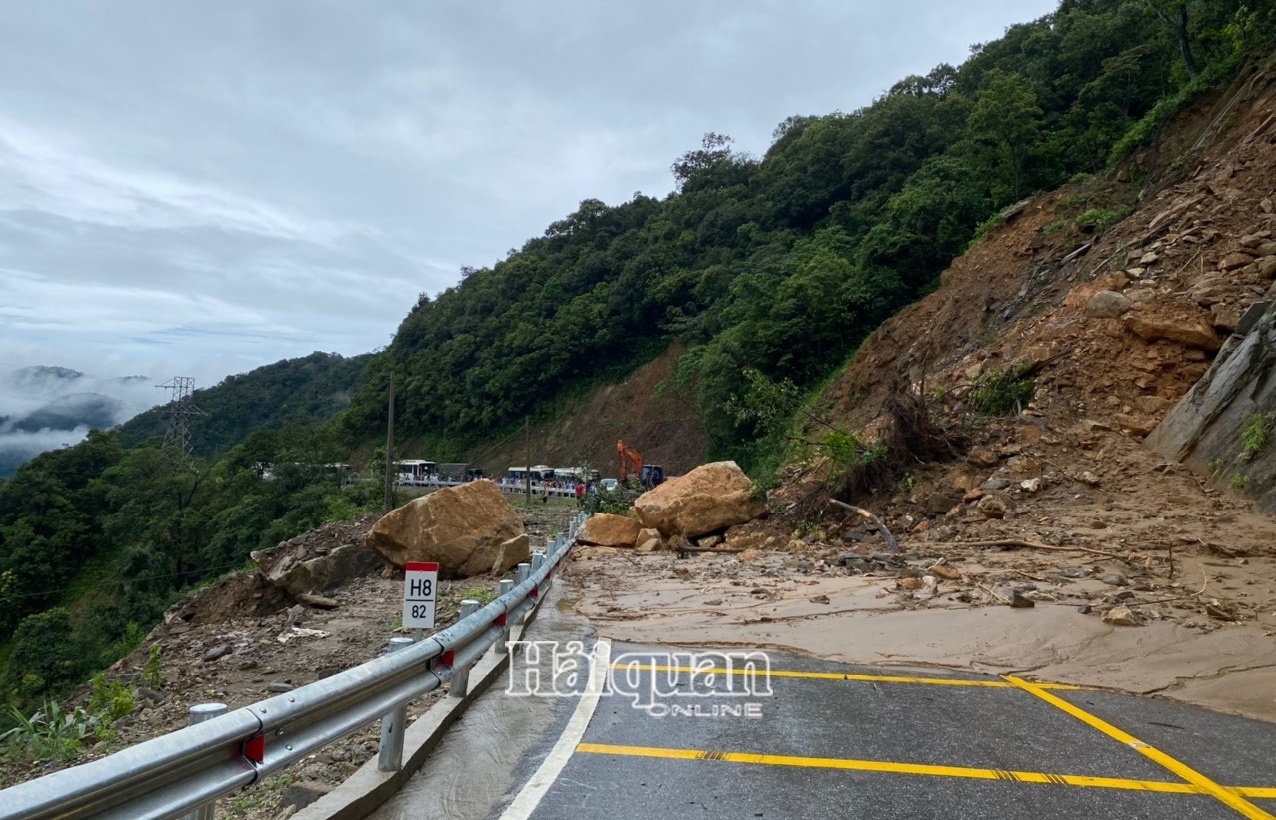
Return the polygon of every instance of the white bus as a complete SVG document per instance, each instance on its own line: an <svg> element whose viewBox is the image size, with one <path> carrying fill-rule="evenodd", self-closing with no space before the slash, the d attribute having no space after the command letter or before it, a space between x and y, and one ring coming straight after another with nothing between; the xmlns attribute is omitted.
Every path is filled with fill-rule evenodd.
<svg viewBox="0 0 1276 820"><path fill-rule="evenodd" d="M537 465L530 468L532 482L537 483L552 480L555 472L553 468L546 465ZM518 483L527 481L529 468L521 466L508 468L506 474L506 483Z"/></svg>
<svg viewBox="0 0 1276 820"><path fill-rule="evenodd" d="M436 471L436 464L432 461L416 459L408 459L397 462L398 483L404 485L424 485L434 478Z"/></svg>

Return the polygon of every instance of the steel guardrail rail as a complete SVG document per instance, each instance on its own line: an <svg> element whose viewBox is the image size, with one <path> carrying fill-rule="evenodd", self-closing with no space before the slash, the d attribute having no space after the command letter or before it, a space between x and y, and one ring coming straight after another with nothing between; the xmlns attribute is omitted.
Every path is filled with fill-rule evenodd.
<svg viewBox="0 0 1276 820"><path fill-rule="evenodd" d="M0 790L0 820L76 820L93 817L114 820L161 820L186 816L239 788L246 786L379 719L388 719L410 701L451 681L455 687L467 687L469 666L508 637L510 625L523 622L539 602L587 515L574 517L567 533L560 533L528 564L520 564L513 588L451 626L409 646L318 681L127 748L106 757Z"/></svg>

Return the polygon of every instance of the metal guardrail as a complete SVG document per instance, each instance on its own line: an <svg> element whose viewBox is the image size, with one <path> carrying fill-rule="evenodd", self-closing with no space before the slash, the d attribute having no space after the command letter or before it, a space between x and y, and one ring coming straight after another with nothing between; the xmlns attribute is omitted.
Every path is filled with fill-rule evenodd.
<svg viewBox="0 0 1276 820"><path fill-rule="evenodd" d="M533 553L531 564L519 564L515 580L501 581L501 594L488 605L466 600L457 623L418 642L395 637L387 655L291 691L209 719L125 749L107 757L0 790L0 820L70 820L93 817L114 820L158 820L181 817L211 817L210 804L218 798L258 780L375 721L382 720L382 744L378 765L384 772L400 769L406 704L450 681L449 695L461 697L467 693L469 667L495 645L498 652L505 652L511 626L522 623L538 604L586 516L580 515L541 552Z"/></svg>

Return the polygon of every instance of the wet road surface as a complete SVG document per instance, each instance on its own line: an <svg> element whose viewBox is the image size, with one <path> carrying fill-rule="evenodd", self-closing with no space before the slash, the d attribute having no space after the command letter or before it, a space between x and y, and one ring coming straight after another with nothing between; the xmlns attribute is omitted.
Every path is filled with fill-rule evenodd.
<svg viewBox="0 0 1276 820"><path fill-rule="evenodd" d="M495 686L471 709L408 788L374 817L394 820L435 816L547 820L594 817L621 818L946 818L968 816L1075 818L1270 818L1276 811L1276 726L1150 698L994 676L847 666L779 653L711 652L605 644L611 655L594 665L591 697L589 654L594 647L586 621L549 606L528 635L537 641L586 641L554 662L549 644L538 648L539 664L515 663L505 684L515 692L542 696L514 697Z"/></svg>

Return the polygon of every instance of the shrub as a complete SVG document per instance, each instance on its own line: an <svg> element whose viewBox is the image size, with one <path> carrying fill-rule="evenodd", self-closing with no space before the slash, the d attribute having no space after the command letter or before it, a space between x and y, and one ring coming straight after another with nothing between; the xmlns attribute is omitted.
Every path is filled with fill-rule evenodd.
<svg viewBox="0 0 1276 820"><path fill-rule="evenodd" d="M124 632L112 645L110 652L112 662L127 655L139 646L146 637L146 633L136 621L130 621L127 625Z"/></svg>
<svg viewBox="0 0 1276 820"><path fill-rule="evenodd" d="M1021 366L1010 370L989 370L980 376L969 396L970 406L974 411L988 415L1004 416L1017 414L1033 398L1036 383L1026 377L1030 366Z"/></svg>
<svg viewBox="0 0 1276 820"><path fill-rule="evenodd" d="M457 597L457 601L469 599L475 600L479 602L480 607L485 606L497 597L497 591L489 587L471 587L461 591Z"/></svg>
<svg viewBox="0 0 1276 820"><path fill-rule="evenodd" d="M1251 413L1244 416L1244 425L1241 432L1242 447L1241 458L1246 461L1250 460L1267 446L1269 439L1271 420L1266 414Z"/></svg>
<svg viewBox="0 0 1276 820"><path fill-rule="evenodd" d="M1110 154L1109 164L1114 166L1118 164L1136 149L1152 143L1159 133L1162 126L1199 94L1209 89L1225 71L1225 67L1213 67L1198 74L1174 94L1163 98L1141 119L1129 128L1125 134L1113 147Z"/></svg>
<svg viewBox="0 0 1276 820"><path fill-rule="evenodd" d="M162 646L158 643L152 645L148 652L148 659L143 672L143 679L147 686L158 691L163 688L164 681L161 664Z"/></svg>
<svg viewBox="0 0 1276 820"><path fill-rule="evenodd" d="M976 228L974 234L966 246L967 251L974 247L991 232L1006 223L1000 212L998 212L987 219Z"/></svg>
<svg viewBox="0 0 1276 820"><path fill-rule="evenodd" d="M17 725L0 736L0 744L4 745L5 755L11 759L70 761L77 757L80 752L82 741L99 726L99 722L80 707L68 713L54 700L48 700L42 707L29 717L16 707L11 707L11 715Z"/></svg>
<svg viewBox="0 0 1276 820"><path fill-rule="evenodd" d="M109 724L132 712L136 705L136 692L116 678L108 681L100 671L91 678L91 691L87 709L89 713L105 723Z"/></svg>
<svg viewBox="0 0 1276 820"><path fill-rule="evenodd" d="M1123 219L1132 212L1128 207L1122 206L1115 209L1099 208L1091 208L1077 217L1076 224L1081 228L1087 230L1103 231L1112 224Z"/></svg>
<svg viewBox="0 0 1276 820"><path fill-rule="evenodd" d="M641 492L641 488L622 484L611 491L607 491L600 488L596 493L586 495L582 504L582 510L588 514L607 513L622 515L627 513Z"/></svg>

